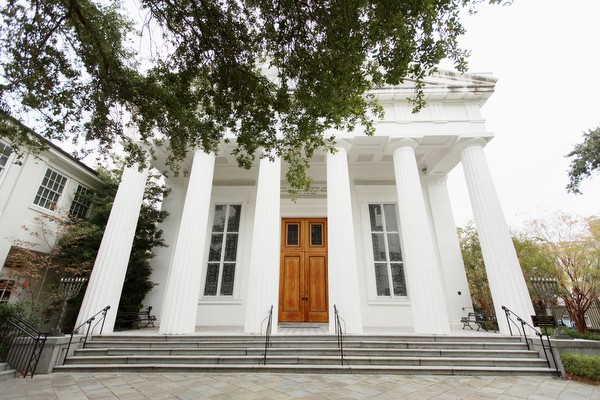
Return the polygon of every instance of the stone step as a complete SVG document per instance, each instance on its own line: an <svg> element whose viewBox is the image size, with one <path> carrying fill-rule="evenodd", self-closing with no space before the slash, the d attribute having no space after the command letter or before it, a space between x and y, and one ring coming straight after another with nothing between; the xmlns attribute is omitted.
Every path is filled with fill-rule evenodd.
<svg viewBox="0 0 600 400"><path fill-rule="evenodd" d="M372 357L348 356L343 360L350 366L364 365L397 366L405 366L409 365L416 366L486 366L491 367L500 366L517 368L528 367L545 367L546 361L539 359L491 358L443 357ZM259 364L263 363L263 357L259 356L137 356L79 356L68 359L66 365L81 364L110 364L114 365L133 364L245 364ZM306 365L334 365L341 364L340 356L292 356L268 355L267 364Z"/></svg>
<svg viewBox="0 0 600 400"><path fill-rule="evenodd" d="M356 348L345 348L343 353L349 356L390 357L461 357L474 358L478 357L489 358L502 358L506 357L519 358L540 358L537 352L524 349L520 350L483 350L461 349L378 349ZM264 354L264 347L250 348L197 348L191 349L169 348L89 348L75 350L76 356L122 356L139 355L170 356L187 355L191 356L212 355L219 355L236 356L247 355L260 356ZM337 348L269 348L268 355L300 355L298 354L321 356L338 356L341 351Z"/></svg>
<svg viewBox="0 0 600 400"><path fill-rule="evenodd" d="M476 337L419 335L411 336L379 336L353 335L344 338L345 365L341 365L340 352L335 335L304 336L273 336L267 357L267 366L262 365L264 352L264 338L255 336L153 336L106 335L94 337L85 348L77 350L58 371L78 372L118 371L125 372L167 371L290 372L355 373L456 374L502 374L506 375L549 374L554 373L536 351L527 350L527 345L519 339L500 335L484 335Z"/></svg>
<svg viewBox="0 0 600 400"><path fill-rule="evenodd" d="M489 334L473 336L467 335L462 336L458 335L376 335L344 335L344 341L372 341L395 342L490 342L499 341L505 343L513 342L517 343L521 342L521 338L516 336L506 336L498 334ZM91 340L96 341L129 342L196 342L200 341L205 342L213 342L217 341L226 342L260 342L264 343L265 337L260 335L145 335L128 335L110 334L108 335L94 335ZM337 336L329 334L327 335L272 335L270 340L279 342L318 341L337 342Z"/></svg>
<svg viewBox="0 0 600 400"><path fill-rule="evenodd" d="M120 364L89 364L83 365L69 364L62 366L57 366L54 371L72 373L87 372L91 373L120 371L129 373L152 372L172 373L193 372L252 372L275 373L311 373L334 374L346 373L363 374L385 374L438 375L473 375L477 376L494 375L521 376L529 375L542 376L551 376L554 372L548 368L534 367L488 367L466 366L406 366L388 365L384 366L364 365L354 366L342 365L300 365L272 364L263 365L247 364Z"/></svg>
<svg viewBox="0 0 600 400"><path fill-rule="evenodd" d="M376 348L415 349L436 348L459 349L492 349L496 350L509 349L525 349L527 344L519 342L501 342L497 341L487 342L448 342L398 341L392 341L376 340L364 341L344 340L343 344L344 348ZM94 340L87 343L86 348L117 348L121 347L154 348L237 348L260 347L264 346L264 342L250 341L224 341L220 340L210 341L119 341L103 340ZM337 348L337 341L321 340L310 341L272 340L270 348L321 348L326 347Z"/></svg>
<svg viewBox="0 0 600 400"><path fill-rule="evenodd" d="M14 378L17 376L17 371L13 369L10 368L7 363L0 363L0 381L2 381Z"/></svg>

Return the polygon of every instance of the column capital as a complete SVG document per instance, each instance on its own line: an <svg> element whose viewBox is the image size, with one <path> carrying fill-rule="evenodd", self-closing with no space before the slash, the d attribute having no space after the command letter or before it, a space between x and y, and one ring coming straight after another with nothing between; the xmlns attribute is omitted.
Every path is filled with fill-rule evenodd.
<svg viewBox="0 0 600 400"><path fill-rule="evenodd" d="M402 147L411 147L413 150L417 148L420 143L421 138L389 138L389 141L385 149L393 153L398 149Z"/></svg>
<svg viewBox="0 0 600 400"><path fill-rule="evenodd" d="M455 153L460 155L463 150L470 147L477 146L482 147L482 148L486 146L490 139L488 138L478 137L474 137L476 138L469 138L465 140L461 141L454 146L453 151Z"/></svg>
<svg viewBox="0 0 600 400"><path fill-rule="evenodd" d="M343 150L347 153L349 153L352 147L352 144L349 140L345 139L336 139L334 146L337 150Z"/></svg>

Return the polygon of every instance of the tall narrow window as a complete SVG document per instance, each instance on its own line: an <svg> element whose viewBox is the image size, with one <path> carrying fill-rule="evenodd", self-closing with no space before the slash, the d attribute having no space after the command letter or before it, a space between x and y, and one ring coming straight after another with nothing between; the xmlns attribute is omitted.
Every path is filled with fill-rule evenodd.
<svg viewBox="0 0 600 400"><path fill-rule="evenodd" d="M83 218L87 217L90 207L89 195L93 192L89 189L80 185L78 185L72 202L70 208L70 214L74 217L79 218Z"/></svg>
<svg viewBox="0 0 600 400"><path fill-rule="evenodd" d="M233 296L234 282L237 258L237 251L241 209L241 205L216 205L215 208L211 237L204 293L205 296Z"/></svg>
<svg viewBox="0 0 600 400"><path fill-rule="evenodd" d="M12 152L12 148L6 144L0 142L0 176L1 178L3 174L7 167L8 161Z"/></svg>
<svg viewBox="0 0 600 400"><path fill-rule="evenodd" d="M55 210L61 196L64 190L67 178L52 169L48 168L34 200L34 204L50 210Z"/></svg>
<svg viewBox="0 0 600 400"><path fill-rule="evenodd" d="M395 204L369 204L369 213L373 251L374 269L377 293L378 296L406 296L407 294L404 272L397 219Z"/></svg>

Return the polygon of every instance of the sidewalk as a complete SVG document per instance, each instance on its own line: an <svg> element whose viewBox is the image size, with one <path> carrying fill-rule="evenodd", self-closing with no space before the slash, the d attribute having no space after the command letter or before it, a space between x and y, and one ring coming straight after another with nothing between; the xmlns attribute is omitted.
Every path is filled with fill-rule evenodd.
<svg viewBox="0 0 600 400"><path fill-rule="evenodd" d="M553 399L569 400L600 399L600 387L566 380L537 377L500 377L482 376L478 377L436 376L280 374L237 373L225 374L212 373L180 374L145 373L139 374L97 373L93 374L58 374L39 375L31 379L14 378L0 383L0 399L5 400L25 399L29 400L138 399L272 399L378 399L382 400L405 399Z"/></svg>

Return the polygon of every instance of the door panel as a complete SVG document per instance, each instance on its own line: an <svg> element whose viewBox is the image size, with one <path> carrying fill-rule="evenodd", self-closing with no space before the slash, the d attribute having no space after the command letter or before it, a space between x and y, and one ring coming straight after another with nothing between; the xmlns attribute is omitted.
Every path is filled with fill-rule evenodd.
<svg viewBox="0 0 600 400"><path fill-rule="evenodd" d="M295 322L302 321L304 316L302 300L301 299L300 287L303 277L301 276L302 254L298 252L295 254L288 254L283 257L282 268L282 287L280 291L280 314L285 320Z"/></svg>
<svg viewBox="0 0 600 400"><path fill-rule="evenodd" d="M328 322L327 242L326 219L322 218L291 218L282 220L280 291L279 322Z"/></svg>

